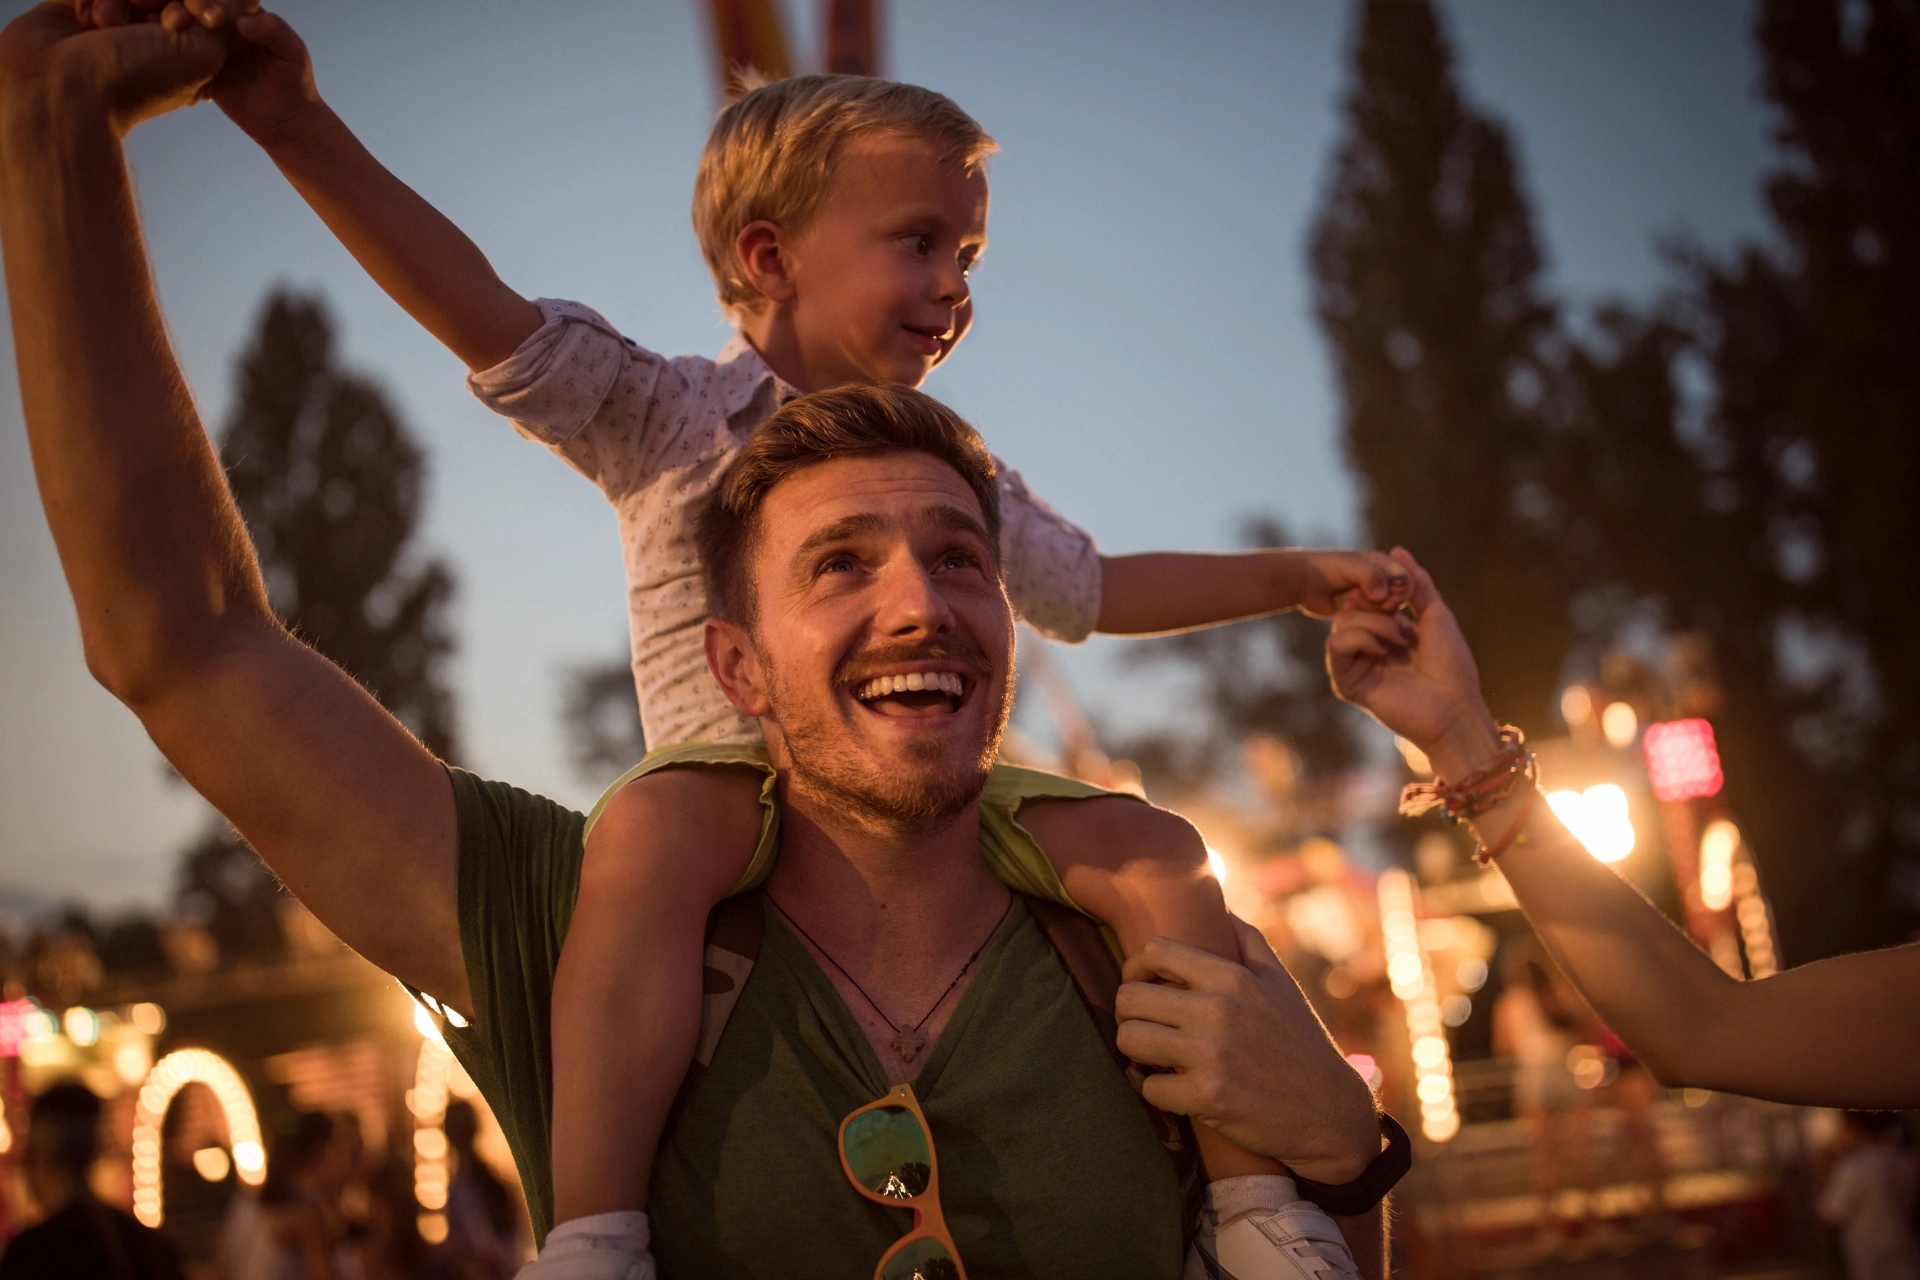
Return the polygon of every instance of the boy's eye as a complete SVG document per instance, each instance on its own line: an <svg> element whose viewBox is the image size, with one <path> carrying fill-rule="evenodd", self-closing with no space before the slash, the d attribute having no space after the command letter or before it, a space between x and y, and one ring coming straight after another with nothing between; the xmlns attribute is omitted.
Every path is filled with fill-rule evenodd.
<svg viewBox="0 0 1920 1280"><path fill-rule="evenodd" d="M906 243L912 252L919 256L925 256L931 252L932 244L932 238L925 234L913 234L904 238Z"/></svg>

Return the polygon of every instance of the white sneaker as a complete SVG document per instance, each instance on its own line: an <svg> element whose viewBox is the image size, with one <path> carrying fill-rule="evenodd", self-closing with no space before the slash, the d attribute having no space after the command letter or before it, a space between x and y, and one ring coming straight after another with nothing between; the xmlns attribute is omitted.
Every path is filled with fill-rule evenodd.
<svg viewBox="0 0 1920 1280"><path fill-rule="evenodd" d="M1279 1174L1221 1179L1209 1185L1205 1212L1187 1264L1185 1280L1362 1280L1338 1227L1320 1207L1300 1199L1292 1179Z"/></svg>
<svg viewBox="0 0 1920 1280"><path fill-rule="evenodd" d="M539 1255L518 1272L515 1280L657 1280L657 1272L649 1251L650 1233L647 1216L641 1212L618 1212L573 1219L552 1229Z"/></svg>

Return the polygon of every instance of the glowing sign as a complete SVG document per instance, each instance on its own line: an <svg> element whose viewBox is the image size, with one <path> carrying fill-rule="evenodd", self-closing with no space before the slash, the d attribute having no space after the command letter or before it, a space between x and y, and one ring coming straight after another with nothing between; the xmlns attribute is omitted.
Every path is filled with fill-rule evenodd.
<svg viewBox="0 0 1920 1280"><path fill-rule="evenodd" d="M1706 719L1694 718L1651 724L1646 727L1643 743L1651 784L1657 798L1662 801L1679 801L1713 796L1722 789L1723 776L1712 727Z"/></svg>

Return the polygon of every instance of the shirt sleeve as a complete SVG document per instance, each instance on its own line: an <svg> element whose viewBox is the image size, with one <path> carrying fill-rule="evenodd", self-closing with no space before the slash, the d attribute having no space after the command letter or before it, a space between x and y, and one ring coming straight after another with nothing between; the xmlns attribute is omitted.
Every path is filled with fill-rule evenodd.
<svg viewBox="0 0 1920 1280"><path fill-rule="evenodd" d="M521 435L550 449L609 494L641 483L664 462L684 415L675 411L686 398L685 376L675 363L628 340L596 311L577 303L545 298L535 301L545 321L505 362L468 376L469 389L485 406L508 418Z"/></svg>
<svg viewBox="0 0 1920 1280"><path fill-rule="evenodd" d="M544 797L448 767L455 799L458 837L458 916L474 1018L464 1027L449 1017L443 1029L447 1042L493 1109L515 1156L536 1236L543 1238L552 1221L550 1008L553 980L577 894L584 844L585 816Z"/></svg>
<svg viewBox="0 0 1920 1280"><path fill-rule="evenodd" d="M1084 641L1094 630L1098 619L1102 590L1100 556L1092 537L1038 497L1026 485L1020 474L997 461L1002 512L1002 567L1009 598L1020 617L1046 637L1069 643Z"/></svg>

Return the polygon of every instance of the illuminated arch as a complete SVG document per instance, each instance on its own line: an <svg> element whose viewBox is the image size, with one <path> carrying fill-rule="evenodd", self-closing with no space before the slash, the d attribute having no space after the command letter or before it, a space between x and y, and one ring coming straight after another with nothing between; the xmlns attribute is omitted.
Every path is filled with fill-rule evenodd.
<svg viewBox="0 0 1920 1280"><path fill-rule="evenodd" d="M161 1188L162 1126L170 1104L181 1089L191 1083L202 1083L212 1090L226 1119L234 1166L241 1183L256 1187L265 1180L266 1162L257 1116L249 1090L232 1064L207 1049L189 1048L169 1053L150 1070L138 1094L132 1140L133 1198L135 1216L147 1226L159 1228L163 1219Z"/></svg>

